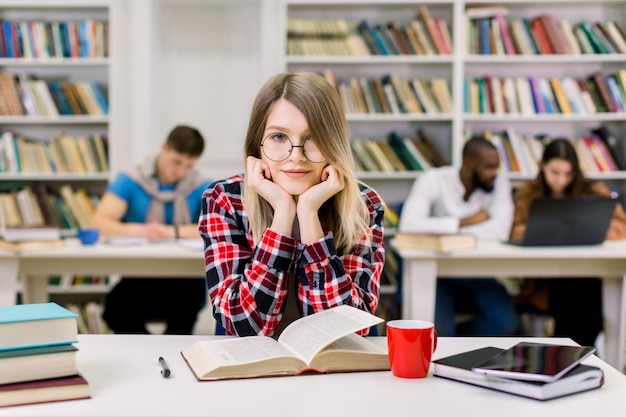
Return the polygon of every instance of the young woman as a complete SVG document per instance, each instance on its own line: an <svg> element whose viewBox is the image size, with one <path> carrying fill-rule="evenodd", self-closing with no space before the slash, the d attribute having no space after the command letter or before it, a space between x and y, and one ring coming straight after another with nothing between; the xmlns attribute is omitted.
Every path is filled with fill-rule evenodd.
<svg viewBox="0 0 626 417"><path fill-rule="evenodd" d="M585 178L580 168L575 149L568 139L555 139L545 147L537 178L523 185L514 195L515 210L511 238L519 239L523 236L531 202L538 197L551 197L556 198L580 196L611 196L611 191L604 183ZM602 293L601 281L597 278L561 278L539 281L545 295L543 309L555 318L555 335L570 337L582 345L593 346L596 338L603 328ZM621 204L617 204L606 239L626 239L626 218Z"/></svg>
<svg viewBox="0 0 626 417"><path fill-rule="evenodd" d="M380 276L384 261L383 228L384 207L378 193L356 181L347 125L338 95L322 76L307 71L274 75L260 90L253 105L244 147L245 174L214 182L203 194L199 230L205 245L206 278L214 316L230 335L278 335L291 321L337 305L347 304L374 313L378 305Z"/></svg>

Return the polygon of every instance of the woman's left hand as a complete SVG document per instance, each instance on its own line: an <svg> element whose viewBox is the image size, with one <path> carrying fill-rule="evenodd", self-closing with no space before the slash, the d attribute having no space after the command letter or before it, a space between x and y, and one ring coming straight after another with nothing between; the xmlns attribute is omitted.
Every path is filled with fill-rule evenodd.
<svg viewBox="0 0 626 417"><path fill-rule="evenodd" d="M320 183L313 186L299 196L297 206L298 213L303 209L309 210L317 212L321 206L321 205L344 188L345 184L344 178L340 176L337 170L331 165L327 165L322 172Z"/></svg>

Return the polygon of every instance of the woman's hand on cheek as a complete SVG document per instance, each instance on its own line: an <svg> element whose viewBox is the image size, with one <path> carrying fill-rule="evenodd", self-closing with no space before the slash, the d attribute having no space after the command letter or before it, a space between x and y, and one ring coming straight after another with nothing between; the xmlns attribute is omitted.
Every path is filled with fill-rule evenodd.
<svg viewBox="0 0 626 417"><path fill-rule="evenodd" d="M249 186L272 205L275 211L281 203L289 202L293 203L293 197L289 195L286 191L277 184L272 181L270 169L266 163L259 159L252 156L247 156L247 173L248 177L246 180Z"/></svg>
<svg viewBox="0 0 626 417"><path fill-rule="evenodd" d="M318 211L321 205L344 188L345 184L343 177L341 177L336 169L331 165L326 166L322 172L320 183L313 186L301 195L298 200L298 209L306 207L311 210Z"/></svg>

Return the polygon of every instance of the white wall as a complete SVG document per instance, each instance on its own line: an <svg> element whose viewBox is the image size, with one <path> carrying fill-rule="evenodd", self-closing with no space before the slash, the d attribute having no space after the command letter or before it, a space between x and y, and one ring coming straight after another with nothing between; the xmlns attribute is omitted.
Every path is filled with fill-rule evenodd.
<svg viewBox="0 0 626 417"><path fill-rule="evenodd" d="M119 71L126 71L127 91L119 91L118 110L120 115L112 148L113 169L118 170L139 162L149 154L156 152L169 131L174 125L184 123L198 128L204 135L207 147L197 166L214 180L243 171L242 149L252 101L261 85L270 75L280 70L280 64L267 57L277 57L277 30L272 29L276 18L277 0L247 0L133 0L120 7L127 27L120 46L126 49L115 61Z"/></svg>

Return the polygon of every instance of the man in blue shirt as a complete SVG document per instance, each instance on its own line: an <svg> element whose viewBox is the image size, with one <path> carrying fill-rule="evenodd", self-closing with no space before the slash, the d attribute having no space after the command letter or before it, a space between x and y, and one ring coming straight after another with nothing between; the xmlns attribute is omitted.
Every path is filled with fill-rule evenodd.
<svg viewBox="0 0 626 417"><path fill-rule="evenodd" d="M158 155L147 158L144 162L128 172L120 173L108 187L99 204L93 219L94 225L99 228L103 236L114 237L141 237L151 241L184 238L199 238L197 226L202 192L210 183L193 168L204 148L204 139L198 130L188 126L177 126L169 134ZM198 271L199 278L122 278L106 297L103 318L114 333L148 333L145 324L147 319L157 319L166 321L166 334L191 334L198 314L206 303L206 286L202 271Z"/></svg>

